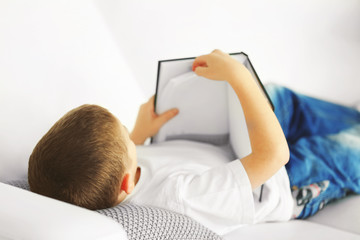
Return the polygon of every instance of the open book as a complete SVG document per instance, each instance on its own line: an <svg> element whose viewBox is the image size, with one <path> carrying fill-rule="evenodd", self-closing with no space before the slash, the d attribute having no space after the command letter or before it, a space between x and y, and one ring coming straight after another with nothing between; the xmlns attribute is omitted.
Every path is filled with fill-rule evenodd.
<svg viewBox="0 0 360 240"><path fill-rule="evenodd" d="M180 139L196 141L213 144L221 146L228 146L233 152L233 156L239 159L251 153L251 148L246 123L240 102L236 94L229 84L225 81L213 81L196 75L192 70L192 64L195 58L178 59L159 61L158 68L158 75L155 100L155 110L158 115L167 110L175 107L179 109L179 114L163 126L158 133L151 139L151 143ZM241 52L230 54L245 66L251 73L254 80L263 91L272 108L273 106L271 101L246 54Z"/></svg>

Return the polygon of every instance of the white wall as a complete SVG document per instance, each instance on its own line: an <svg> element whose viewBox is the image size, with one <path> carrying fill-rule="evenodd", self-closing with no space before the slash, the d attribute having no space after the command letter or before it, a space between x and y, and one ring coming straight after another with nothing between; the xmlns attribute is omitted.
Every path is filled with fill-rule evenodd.
<svg viewBox="0 0 360 240"><path fill-rule="evenodd" d="M345 104L351 104L360 98L360 73L360 1L356 0L292 0L257 0L180 0L130 0L65 0L59 1L37 0L0 0L0 180L26 176L28 158L35 144L59 117L72 108L85 103L96 103L108 108L129 128L133 126L139 104L154 93L155 87L157 61L163 59L195 56L209 52L215 48L230 52L243 51L248 53L261 79L265 82L276 82L310 94Z"/></svg>
<svg viewBox="0 0 360 240"><path fill-rule="evenodd" d="M119 45L123 48L123 52L143 90L147 95L151 94L155 88L156 68L157 61L161 59L195 56L209 52L215 48L230 52L243 51L248 53L261 79L265 82L271 81L286 85L310 94L346 104L352 104L355 98L359 99L360 87L360 1L356 0L252 0L205 0L201 1L187 0L176 1L162 0L119 1L115 0L105 1L95 1Z"/></svg>
<svg viewBox="0 0 360 240"><path fill-rule="evenodd" d="M0 180L22 176L27 173L27 164L29 156L36 143L61 116L71 109L85 103L93 103L101 105L112 111L127 126L131 129L137 113L137 107L144 99L142 94L117 45L92 2L86 0L82 1L24 1L10 0L0 2L0 107L1 111L0 124Z"/></svg>

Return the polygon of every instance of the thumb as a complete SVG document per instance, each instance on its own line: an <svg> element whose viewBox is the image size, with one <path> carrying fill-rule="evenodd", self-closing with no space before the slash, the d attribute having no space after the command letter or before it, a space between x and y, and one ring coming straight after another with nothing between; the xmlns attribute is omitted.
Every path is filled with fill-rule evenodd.
<svg viewBox="0 0 360 240"><path fill-rule="evenodd" d="M157 120L161 126L174 117L178 114L179 110L175 108L171 109L165 112L158 116Z"/></svg>

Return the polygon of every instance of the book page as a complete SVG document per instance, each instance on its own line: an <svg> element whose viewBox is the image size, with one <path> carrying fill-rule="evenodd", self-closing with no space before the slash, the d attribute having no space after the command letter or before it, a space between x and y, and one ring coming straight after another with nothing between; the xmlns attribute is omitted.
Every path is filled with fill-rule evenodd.
<svg viewBox="0 0 360 240"><path fill-rule="evenodd" d="M159 78L158 81L157 92L160 96L161 95L165 86L168 82L171 79L181 75L182 74L192 71L192 64L194 60L195 59L181 59L183 60L165 61L161 62L158 69Z"/></svg>
<svg viewBox="0 0 360 240"><path fill-rule="evenodd" d="M212 142L218 145L223 144L228 141L229 126L227 102L227 82L209 80L205 78L197 76L194 72L190 71L173 78L168 81L163 87L161 94L158 94L157 105L157 114L161 114L167 110L175 107L179 109L179 114L163 126L155 137L156 142L174 139L186 139L198 141Z"/></svg>

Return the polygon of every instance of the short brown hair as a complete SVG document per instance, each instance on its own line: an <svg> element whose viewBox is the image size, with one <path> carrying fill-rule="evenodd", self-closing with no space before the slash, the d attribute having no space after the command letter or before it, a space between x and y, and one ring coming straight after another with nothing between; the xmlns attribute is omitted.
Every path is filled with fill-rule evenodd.
<svg viewBox="0 0 360 240"><path fill-rule="evenodd" d="M125 141L121 131L120 123L108 110L96 105L83 105L69 112L54 124L54 126L43 136L34 149L29 159L28 174L28 178L31 191L60 200L93 210L111 207L116 204L122 178L128 162L128 153Z"/></svg>

